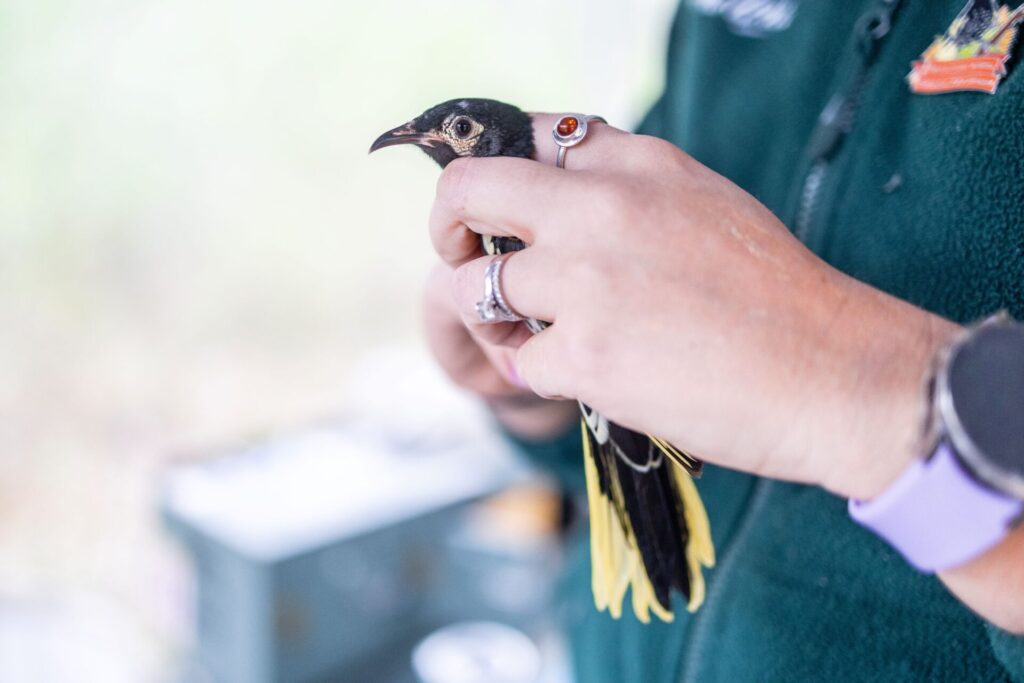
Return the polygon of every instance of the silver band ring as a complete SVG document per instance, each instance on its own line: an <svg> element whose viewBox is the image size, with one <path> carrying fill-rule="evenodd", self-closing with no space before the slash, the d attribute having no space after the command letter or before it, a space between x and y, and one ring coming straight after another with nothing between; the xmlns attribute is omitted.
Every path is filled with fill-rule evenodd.
<svg viewBox="0 0 1024 683"><path fill-rule="evenodd" d="M509 306L504 296L501 286L501 271L505 261L512 256L512 253L507 253L498 256L489 263L484 272L484 291L482 300L476 303L476 311L481 323L510 322L518 322L526 319L520 315Z"/></svg>
<svg viewBox="0 0 1024 683"><path fill-rule="evenodd" d="M568 114L561 117L553 127L552 134L558 149L556 161L556 167L564 169L567 150L583 141L587 134L589 123L595 121L603 123L608 123L603 117L594 115Z"/></svg>

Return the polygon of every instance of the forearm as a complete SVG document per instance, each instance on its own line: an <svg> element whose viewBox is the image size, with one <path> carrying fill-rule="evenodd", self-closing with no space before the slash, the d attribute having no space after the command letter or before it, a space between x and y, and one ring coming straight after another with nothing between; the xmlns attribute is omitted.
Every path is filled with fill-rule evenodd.
<svg viewBox="0 0 1024 683"><path fill-rule="evenodd" d="M1014 634L1024 635L1024 527L1018 527L994 548L971 561L954 569L940 573L940 578L949 590L960 600L991 623Z"/></svg>
<svg viewBox="0 0 1024 683"><path fill-rule="evenodd" d="M839 457L850 464L821 475L826 488L845 497L868 500L885 490L913 460L927 455L922 438L926 403L924 381L931 371L936 356L962 329L957 325L874 290L850 296L858 302L844 313L845 321L836 322L837 331L847 336L850 348L864 350L851 394L854 403L843 410L852 421L846 434L847 444ZM1011 633L1024 634L1024 528L1018 528L998 545L968 563L938 574L945 585L957 598L989 622ZM866 288L858 283L853 288Z"/></svg>
<svg viewBox="0 0 1024 683"><path fill-rule="evenodd" d="M888 487L914 460L923 456L928 383L937 355L963 330L960 326L842 274L838 286L845 290L843 307L830 326L829 340L823 353L827 367L816 372L828 383L821 393L835 392L837 399L817 399L818 411L807 416L807 431L822 442L828 437L832 450L829 458L813 452L805 457L819 470L814 479L839 496L863 500L872 499Z"/></svg>

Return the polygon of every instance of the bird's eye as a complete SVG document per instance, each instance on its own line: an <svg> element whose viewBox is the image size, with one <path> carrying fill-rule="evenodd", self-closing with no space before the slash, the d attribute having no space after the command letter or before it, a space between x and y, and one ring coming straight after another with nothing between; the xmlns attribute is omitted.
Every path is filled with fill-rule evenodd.
<svg viewBox="0 0 1024 683"><path fill-rule="evenodd" d="M470 120L464 117L460 117L453 123L453 132L460 138L465 138L469 136L473 130L473 126Z"/></svg>

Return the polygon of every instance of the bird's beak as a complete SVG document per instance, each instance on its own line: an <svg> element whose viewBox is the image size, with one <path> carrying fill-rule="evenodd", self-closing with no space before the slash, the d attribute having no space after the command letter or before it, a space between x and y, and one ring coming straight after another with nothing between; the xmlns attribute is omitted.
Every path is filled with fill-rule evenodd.
<svg viewBox="0 0 1024 683"><path fill-rule="evenodd" d="M419 132L414 129L412 121L392 129L379 136L371 145L369 151L371 153L386 147L405 144L414 144L421 147L433 148L441 142L432 132Z"/></svg>

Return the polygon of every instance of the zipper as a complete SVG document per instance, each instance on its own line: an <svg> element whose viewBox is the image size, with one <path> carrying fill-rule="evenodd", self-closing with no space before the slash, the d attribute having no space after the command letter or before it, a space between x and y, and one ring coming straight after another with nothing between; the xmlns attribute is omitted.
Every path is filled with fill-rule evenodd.
<svg viewBox="0 0 1024 683"><path fill-rule="evenodd" d="M821 113L808 145L808 154L811 164L802 184L796 216L794 232L801 241L806 241L819 208L821 194L836 154L853 127L870 68L875 61L880 43L890 32L893 19L903 0L879 0L872 8L858 19L853 34L853 43L859 55L859 60L842 88L831 97ZM734 573L744 538L750 533L760 509L767 503L768 481L761 479L755 482L743 519L724 552L708 590L705 604L714 604ZM703 652L708 636L708 618L696 618L684 649L686 656L680 680L684 683L695 681L700 664L699 655Z"/></svg>
<svg viewBox="0 0 1024 683"><path fill-rule="evenodd" d="M810 236L811 227L820 207L820 196L834 159L846 138L853 128L867 80L867 75L877 56L880 43L890 32L893 19L903 0L879 0L876 5L858 19L853 35L853 46L857 50L859 58L844 86L832 96L820 114L808 146L808 154L811 164L802 184L793 232L805 244Z"/></svg>

